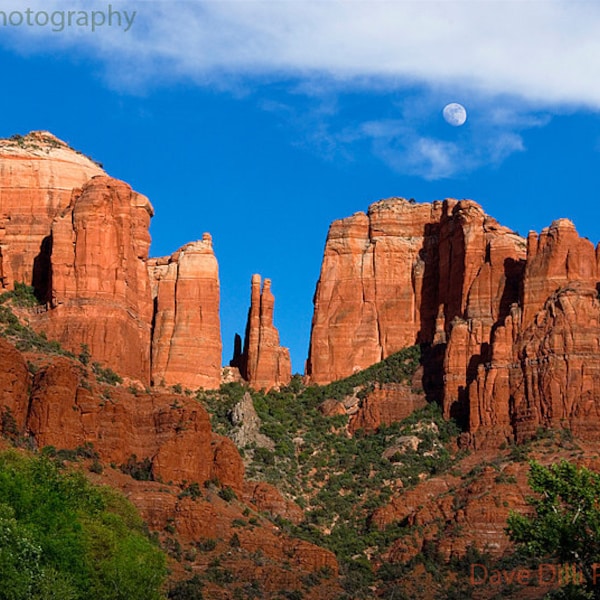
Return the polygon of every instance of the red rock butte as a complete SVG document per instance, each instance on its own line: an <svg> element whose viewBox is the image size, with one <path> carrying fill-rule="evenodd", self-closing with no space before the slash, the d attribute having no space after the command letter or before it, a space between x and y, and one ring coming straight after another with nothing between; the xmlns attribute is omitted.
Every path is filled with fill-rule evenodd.
<svg viewBox="0 0 600 600"><path fill-rule="evenodd" d="M148 265L152 284L155 309L152 342L152 380L154 384L167 385L181 384L189 388L217 388L221 383L221 356L222 350L219 313L219 287L218 264L213 251L211 235L205 232L202 241L188 243L169 257L150 259Z"/></svg>
<svg viewBox="0 0 600 600"><path fill-rule="evenodd" d="M0 290L12 290L16 281L32 285L42 305L29 318L31 325L76 354L86 346L93 359L125 376L158 386L180 385L189 388L218 388L222 380L219 274L210 234L205 233L201 241L188 243L168 257L148 258L150 243L149 224L154 212L149 200L125 183L107 176L101 166L46 131L0 140ZM274 299L267 279L261 294L259 277L256 294L253 289L244 374L251 386L269 388L289 382L291 369L288 350L279 346L279 335L272 322Z"/></svg>
<svg viewBox="0 0 600 600"><path fill-rule="evenodd" d="M538 235L532 232L527 240L498 223L473 201L452 199L421 205L398 197L373 203L367 211L334 222L329 229L316 296L306 377L312 382L326 383L352 374L407 346L420 343L432 349L428 357L440 357L438 366L433 359L425 366L424 378L436 380L445 415L456 417L466 429L469 442L476 446L529 437L540 426L566 426L582 435L597 436L600 432L600 304L598 298L599 249L578 235L572 222L561 218Z"/></svg>
<svg viewBox="0 0 600 600"><path fill-rule="evenodd" d="M105 174L100 166L84 155L75 151L50 133L42 131L0 140L0 277L3 289L12 289L14 282L35 282L44 276L44 271L48 266L48 257L51 228L54 218L69 206L74 189L81 188L92 176Z"/></svg>

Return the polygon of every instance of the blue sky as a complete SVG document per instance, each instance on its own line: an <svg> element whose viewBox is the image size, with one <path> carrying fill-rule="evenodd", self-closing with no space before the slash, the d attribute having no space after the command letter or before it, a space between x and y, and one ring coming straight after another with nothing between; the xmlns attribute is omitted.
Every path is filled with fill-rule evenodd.
<svg viewBox="0 0 600 600"><path fill-rule="evenodd" d="M107 171L148 196L154 206L152 256L165 255L210 231L220 267L224 364L231 357L233 334L244 330L252 272L271 278L276 299L275 318L283 344L291 349L294 371L303 371L308 345L313 297L329 222L367 208L372 201L395 195L427 201L448 197L473 198L498 220L524 234L562 216L573 219L580 233L597 243L600 238L600 6L593 2L490 0L389 1L379 0L271 0L155 1L113 2L113 10L137 12L131 28L67 26L60 32L44 25L3 25L0 12L0 52L3 92L0 96L0 136L46 129L103 163ZM107 11L108 4L92 0L31 0L32 20L39 11ZM444 105L455 100L467 107L468 119L463 127L451 127L441 118ZM0 11L25 12L24 2L0 0Z"/></svg>

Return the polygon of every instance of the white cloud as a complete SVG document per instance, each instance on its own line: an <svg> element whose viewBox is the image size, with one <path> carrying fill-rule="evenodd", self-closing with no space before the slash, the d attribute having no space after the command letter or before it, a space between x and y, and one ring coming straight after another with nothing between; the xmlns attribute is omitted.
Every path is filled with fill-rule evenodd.
<svg viewBox="0 0 600 600"><path fill-rule="evenodd" d="M600 111L600 3L575 0L270 0L137 0L112 5L114 10L136 11L135 23L127 33L120 28L99 27L95 33L70 27L59 33L40 27L0 28L3 45L24 53L53 50L90 55L99 60L111 85L131 91L183 81L197 85L208 85L242 95L250 93L262 82L282 81L289 97L261 100L263 109L275 112L299 131L297 143L308 145L326 159L353 160L358 145L367 143L372 152L397 172L435 179L465 174L484 165L500 164L509 154L524 150L523 131L546 125L553 114L584 108ZM338 98L348 91L368 92L372 97L387 95L389 105L398 91L396 114L373 114L371 120L345 120ZM432 118L449 101L463 102L470 111L468 125L450 139L436 129ZM32 10L107 10L108 4L94 0L28 0ZM25 10L18 4L0 10Z"/></svg>
<svg viewBox="0 0 600 600"><path fill-rule="evenodd" d="M370 143L374 154L378 156L391 168L400 173L418 176L430 180L447 178L468 173L484 165L498 165L511 154L525 149L521 134L487 126L484 134L468 134L452 140L436 138L415 127L413 123L400 121L376 121L364 123L353 136L347 132L338 138L340 143L355 143L361 140Z"/></svg>
<svg viewBox="0 0 600 600"><path fill-rule="evenodd" d="M307 0L258 0L167 1L139 1L120 3L113 8L138 12L131 32L105 28L93 34L69 30L58 34L24 27L8 42L18 47L31 42L31 36L43 34L43 45L87 48L109 63L110 71L123 82L133 77L143 80L185 78L200 82L234 76L325 76L345 85L372 82L394 87L408 82L436 86L452 86L486 95L509 94L543 106L565 103L600 108L600 3L568 0L529 1L491 0ZM107 4L91 0L72 0L67 7L64 0L33 0L28 5L42 10L105 9Z"/></svg>

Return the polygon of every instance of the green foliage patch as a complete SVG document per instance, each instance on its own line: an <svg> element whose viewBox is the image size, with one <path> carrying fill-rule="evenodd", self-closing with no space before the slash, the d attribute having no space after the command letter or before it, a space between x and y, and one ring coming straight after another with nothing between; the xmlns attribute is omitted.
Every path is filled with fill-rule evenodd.
<svg viewBox="0 0 600 600"><path fill-rule="evenodd" d="M563 590L572 597L587 597L600 598L600 586L598 582L598 567L600 563L600 474L566 461L562 460L547 467L535 461L530 462L529 484L536 495L527 499L533 510L533 515L511 514L508 521L508 531L510 536L527 555L540 559L548 558L563 564L576 565L585 578L584 586L568 586L577 589Z"/></svg>
<svg viewBox="0 0 600 600"><path fill-rule="evenodd" d="M166 576L165 556L147 537L143 523L132 505L113 489L91 485L82 473L63 469L54 461L44 456L28 457L13 451L0 452L0 596L0 600L51 600L86 600L90 598L102 600L158 600L163 598L160 591Z"/></svg>
<svg viewBox="0 0 600 600"><path fill-rule="evenodd" d="M29 327L21 323L6 302L12 298L13 292L6 292L0 296L0 335L10 339L20 351L30 351L35 350L46 353L74 357L73 354L63 349L57 341L49 341L43 333L39 334Z"/></svg>
<svg viewBox="0 0 600 600"><path fill-rule="evenodd" d="M341 401L350 396L364 398L377 384L402 383L410 385L420 362L420 347L411 347L394 354L387 359L347 378L324 386L304 386L300 378L295 376L288 387L264 393L251 391L255 409L261 420L261 432L274 440L274 451L250 446L242 449L248 460L246 474L250 479L263 480L275 485L305 510L306 519L298 527L278 517L277 524L289 533L332 550L340 562L346 588L357 599L366 595L375 578L368 555L377 556L394 540L406 534L406 528L398 523L381 532L371 524L371 516L376 509L386 504L401 481L404 488L414 485L423 477L442 472L455 462L446 445L460 433L455 423L444 420L438 405L430 404L407 419L368 435L360 431L350 438L346 432L347 415L326 417L317 408L328 399ZM228 384L216 392L200 392L197 397L207 405L215 429L224 435L233 429L228 414L248 389L239 384ZM401 436L418 436L418 449L405 448L390 460L382 456Z"/></svg>

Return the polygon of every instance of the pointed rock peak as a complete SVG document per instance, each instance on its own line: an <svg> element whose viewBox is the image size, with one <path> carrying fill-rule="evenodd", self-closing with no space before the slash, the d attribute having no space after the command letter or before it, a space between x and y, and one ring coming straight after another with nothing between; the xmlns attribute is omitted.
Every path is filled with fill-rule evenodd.
<svg viewBox="0 0 600 600"><path fill-rule="evenodd" d="M273 323L274 296L271 291L271 279L264 279L261 291L261 275L253 274L251 278L251 301L246 329L243 353L235 355L231 365L239 367L242 376L249 384L257 389L278 387L289 383L291 376L291 364L288 349L279 346L279 334Z"/></svg>

